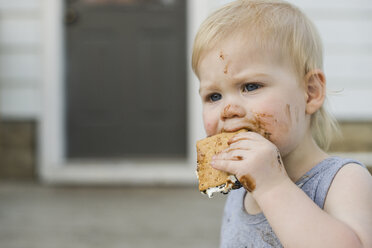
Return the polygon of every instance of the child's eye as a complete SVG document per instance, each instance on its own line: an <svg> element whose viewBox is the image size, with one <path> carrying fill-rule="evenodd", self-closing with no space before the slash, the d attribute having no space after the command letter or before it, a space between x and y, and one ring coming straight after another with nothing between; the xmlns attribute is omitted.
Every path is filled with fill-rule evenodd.
<svg viewBox="0 0 372 248"><path fill-rule="evenodd" d="M248 83L244 85L244 89L242 90L247 91L253 91L258 89L262 87L260 84L256 83Z"/></svg>
<svg viewBox="0 0 372 248"><path fill-rule="evenodd" d="M222 98L221 94L217 93L212 93L214 94L209 95L208 100L212 101L213 102L220 100Z"/></svg>

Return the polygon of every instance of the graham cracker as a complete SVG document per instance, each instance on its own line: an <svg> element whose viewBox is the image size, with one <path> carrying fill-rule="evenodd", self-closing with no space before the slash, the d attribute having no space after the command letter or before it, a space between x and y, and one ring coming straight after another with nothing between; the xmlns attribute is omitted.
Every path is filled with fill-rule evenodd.
<svg viewBox="0 0 372 248"><path fill-rule="evenodd" d="M196 145L197 149L197 171L199 182L199 191L203 192L210 188L217 187L227 183L231 183L229 177L231 174L214 169L210 164L213 156L219 153L225 149L229 147L228 142L230 139L238 133L246 130L243 129L236 132L226 133L222 133L212 136L206 138L198 141Z"/></svg>

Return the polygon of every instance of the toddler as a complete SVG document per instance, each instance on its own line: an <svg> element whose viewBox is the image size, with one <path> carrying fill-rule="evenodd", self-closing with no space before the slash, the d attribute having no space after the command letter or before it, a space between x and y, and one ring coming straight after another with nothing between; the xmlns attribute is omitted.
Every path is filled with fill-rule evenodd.
<svg viewBox="0 0 372 248"><path fill-rule="evenodd" d="M193 70L200 81L200 95L202 100L204 128L208 136L223 132L232 132L244 128L250 131L237 134L229 142L229 148L214 157L210 164L215 168L235 175L244 187L229 193L224 212L221 234L221 247L291 247L298 248L302 247L331 248L372 247L372 179L365 167L355 160L331 156L325 152L336 124L323 107L326 93L326 80L323 70L322 45L317 31L309 19L297 8L283 1L265 0L240 0L229 4L213 13L201 26L195 39L192 57Z"/></svg>

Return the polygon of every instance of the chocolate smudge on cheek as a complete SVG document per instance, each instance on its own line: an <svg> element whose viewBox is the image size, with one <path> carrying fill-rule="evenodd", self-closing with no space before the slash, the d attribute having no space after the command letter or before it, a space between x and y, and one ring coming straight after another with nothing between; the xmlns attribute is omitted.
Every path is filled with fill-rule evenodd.
<svg viewBox="0 0 372 248"><path fill-rule="evenodd" d="M291 110L291 108L289 104L287 104L286 107L286 112L285 110L288 120L289 118L289 122L292 123Z"/></svg>
<svg viewBox="0 0 372 248"><path fill-rule="evenodd" d="M244 188L249 192L252 192L256 187L256 183L254 179L248 174L243 176L239 179L239 181Z"/></svg>
<svg viewBox="0 0 372 248"><path fill-rule="evenodd" d="M253 126L252 130L260 134L266 138L267 139L273 142L272 137L272 133L268 131L268 127L272 128L275 130L277 130L276 133L287 133L292 123L291 122L292 119L291 114L291 108L289 104L287 104L286 107L285 112L288 117L289 121L289 123L283 123L279 120L275 118L272 114L260 113L255 113L254 112L255 116L250 122Z"/></svg>
<svg viewBox="0 0 372 248"><path fill-rule="evenodd" d="M267 119L272 118L273 116L268 114L262 113L255 113L255 115L253 119L249 121L249 123L252 127L250 128L252 131L260 134L267 139L270 140L272 133L270 133L267 129L267 123L268 125Z"/></svg>

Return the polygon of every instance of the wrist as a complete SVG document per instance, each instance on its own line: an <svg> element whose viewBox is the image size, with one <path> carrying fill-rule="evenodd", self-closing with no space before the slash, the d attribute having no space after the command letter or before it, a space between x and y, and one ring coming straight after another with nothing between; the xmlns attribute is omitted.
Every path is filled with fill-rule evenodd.
<svg viewBox="0 0 372 248"><path fill-rule="evenodd" d="M292 186L296 185L291 181L289 177L286 177L282 179L282 180L275 184L271 186L267 187L257 188L257 190L253 191L252 194L256 201L260 206L267 204L269 204L274 201L280 201L283 194L287 194Z"/></svg>

